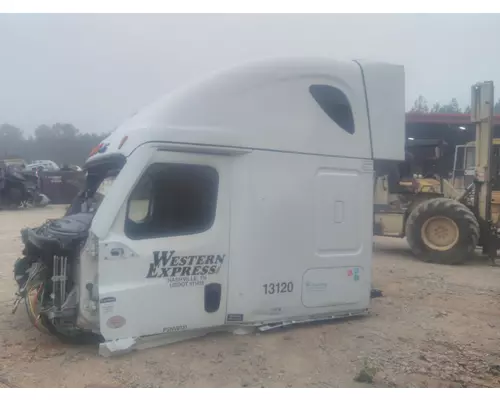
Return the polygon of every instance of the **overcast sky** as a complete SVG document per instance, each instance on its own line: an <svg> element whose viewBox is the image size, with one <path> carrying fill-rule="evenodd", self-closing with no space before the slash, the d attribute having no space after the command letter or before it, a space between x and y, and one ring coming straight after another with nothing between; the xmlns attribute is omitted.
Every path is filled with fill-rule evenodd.
<svg viewBox="0 0 500 400"><path fill-rule="evenodd" d="M406 102L408 108L419 94L426 96L430 103L437 101L446 102L452 97L457 97L461 106L469 103L470 85L479 80L493 80L500 83L500 15L215 15L165 15L0 15L0 123L6 122L22 127L28 135L41 123L70 122L84 132L99 132L111 130L125 118L167 91L207 72L236 63L262 57L296 55L326 55L342 59L367 58L404 64L406 71ZM500 97L499 83L496 96Z"/></svg>

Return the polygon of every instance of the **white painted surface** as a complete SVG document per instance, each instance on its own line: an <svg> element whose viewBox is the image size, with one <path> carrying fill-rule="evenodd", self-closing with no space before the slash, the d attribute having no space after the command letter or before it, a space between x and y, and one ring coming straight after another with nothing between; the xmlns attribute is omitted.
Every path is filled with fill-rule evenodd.
<svg viewBox="0 0 500 400"><path fill-rule="evenodd" d="M371 279L373 178L371 141L383 141L373 148L387 147L380 155L396 158L403 153L404 140L394 139L405 132L391 129L386 136L370 136L364 84L360 66L355 62L341 63L327 59L263 61L234 69L167 96L138 114L115 131L107 141L107 152L92 157L91 161L119 152L128 157L127 162L106 195L93 221L92 230L100 239L99 272L99 297L116 297L113 307L100 306L101 331L108 340L161 333L164 328L181 326L188 330L231 324L262 324L362 312L369 306ZM124 234L126 204L132 190L147 167L154 162L200 164L215 167L219 174L219 188L216 219L213 227L204 233L187 236L139 240L128 239ZM172 288L165 278L146 279L154 251L174 251L178 256L226 254L221 273L211 276L211 282L222 284L221 308L215 313L205 313L203 286ZM356 129L353 135L344 131L321 110L308 91L310 84L334 85L345 92L352 106ZM381 70L381 79L391 79L393 69L380 66L368 70L367 90L375 88L373 81ZM122 246L126 253L134 256L114 260L106 258L111 246ZM126 325L116 329L107 328L106 320L111 314L125 317ZM368 97L369 101L393 101L386 96L402 97L395 84L393 91ZM389 107L385 118L402 119L396 107ZM325 287L323 291L312 291L312 285ZM377 118L382 118L382 108L378 105ZM127 140L121 149L117 147L126 135ZM396 82L401 77L398 69L394 74ZM348 274L355 269L359 280ZM377 121L376 129L387 127ZM234 315L242 316L241 320L235 320Z"/></svg>
<svg viewBox="0 0 500 400"><path fill-rule="evenodd" d="M244 314L246 322L255 322L295 318L313 313L332 313L361 310L369 306L371 273L372 235L372 171L363 171L363 161L354 159L260 152L255 152L241 158L234 164L231 200L231 258L228 314ZM309 269L324 268L341 268L360 267L364 269L364 279L355 285L353 295L358 300L350 304L340 303L314 310L306 309L302 301L302 291L304 275ZM266 296L264 285L274 282L293 282L294 291ZM345 203L343 224L335 223L333 206L338 200ZM350 173L349 183L342 178L336 181L318 179L325 170L332 176Z"/></svg>
<svg viewBox="0 0 500 400"><path fill-rule="evenodd" d="M365 83L368 105L373 147L373 159L398 160L404 160L405 130L406 125L405 118L405 75L403 66L359 60L359 64L362 66Z"/></svg>
<svg viewBox="0 0 500 400"><path fill-rule="evenodd" d="M99 298L116 297L112 310L107 312L108 304L100 304L101 331L106 339L113 339L162 333L165 328L185 330L224 325L226 314L228 275L230 260L229 242L230 228L230 195L229 184L232 158L192 154L161 152L154 152L148 163L182 163L206 165L216 168L219 174L219 190L217 202L217 214L213 226L207 231L196 235L137 240L130 239L124 235L124 223L127 210L127 202L121 206L117 217L110 231L100 244L99 257ZM192 285L189 277L172 280L160 276L162 272L161 267L155 268L156 277L147 278L154 251L168 252L171 257L202 256L219 254L225 256L219 272L213 275L207 275L203 285ZM223 289L219 311L207 314L204 309L204 285L215 282L221 284ZM105 259L113 247L124 247L136 255L125 259ZM114 315L124 316L128 323L119 329L112 329L106 326L106 320ZM136 182L127 182L126 191L130 192ZM182 267L179 258L173 267ZM110 194L118 183L118 179L110 189ZM171 284L180 282L181 286L176 287ZM182 266L190 266L188 262Z"/></svg>
<svg viewBox="0 0 500 400"><path fill-rule="evenodd" d="M260 61L223 71L186 87L170 93L142 110L125 122L104 141L109 144L106 153L93 156L91 160L100 158L115 152L128 156L140 145L147 142L167 142L239 147L372 159L372 154L364 82L360 67L356 62L341 62L327 58L286 58ZM373 126L375 158L389 157L402 159L404 154L400 147L404 140L404 84L401 80L402 68L390 65L365 63L365 76ZM354 115L356 131L354 135L347 134L324 113L308 92L311 84L331 85L343 91L348 98ZM117 149L125 136L129 136L122 148Z"/></svg>

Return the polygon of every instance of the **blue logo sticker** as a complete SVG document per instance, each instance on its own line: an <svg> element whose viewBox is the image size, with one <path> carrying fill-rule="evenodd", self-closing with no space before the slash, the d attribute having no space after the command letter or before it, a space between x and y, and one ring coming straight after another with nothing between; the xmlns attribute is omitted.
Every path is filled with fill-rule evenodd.
<svg viewBox="0 0 500 400"><path fill-rule="evenodd" d="M109 143L106 143L99 147L98 153L102 153L101 154L106 152L109 145Z"/></svg>
<svg viewBox="0 0 500 400"><path fill-rule="evenodd" d="M354 269L354 281L358 281L359 279L359 268L357 267L355 268Z"/></svg>

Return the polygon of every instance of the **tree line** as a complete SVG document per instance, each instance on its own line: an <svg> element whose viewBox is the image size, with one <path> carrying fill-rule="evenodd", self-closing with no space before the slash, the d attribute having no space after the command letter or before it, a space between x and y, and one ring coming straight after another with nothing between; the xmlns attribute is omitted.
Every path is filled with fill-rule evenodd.
<svg viewBox="0 0 500 400"><path fill-rule="evenodd" d="M13 158L21 158L29 162L35 160L52 160L61 166L66 164L71 165L82 165L88 156L92 148L101 142L109 133L82 133L74 125L67 123L56 123L51 126L47 125L41 125L37 127L32 135L25 135L21 129L11 124L3 123L0 127L0 159Z"/></svg>
<svg viewBox="0 0 500 400"><path fill-rule="evenodd" d="M452 114L456 113L461 114L461 113L468 114L472 111L469 105L468 105L462 109L458 102L456 98L452 98L450 102L446 104L442 104L437 102L430 106L427 100L424 96L420 95L415 101L410 111L410 112L425 113L447 113ZM500 99L498 99L494 105L494 114L500 114Z"/></svg>

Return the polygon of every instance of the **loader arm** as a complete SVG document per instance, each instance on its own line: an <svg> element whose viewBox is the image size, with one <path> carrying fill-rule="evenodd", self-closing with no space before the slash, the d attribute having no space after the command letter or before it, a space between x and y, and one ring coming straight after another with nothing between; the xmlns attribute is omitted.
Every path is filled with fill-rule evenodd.
<svg viewBox="0 0 500 400"><path fill-rule="evenodd" d="M491 171L493 128L492 117L493 119L493 105L494 101L493 92L493 82L485 82L476 84L472 88L472 94L471 117L472 121L476 126L476 168L475 173L476 193L477 201L476 205L478 216L486 221L490 220L491 214L491 197L492 193L491 182Z"/></svg>
<svg viewBox="0 0 500 400"><path fill-rule="evenodd" d="M476 132L475 183L474 213L480 224L481 232L481 241L483 245L483 252L488 253L492 261L496 258L497 246L496 233L492 229L491 219L492 177L493 123L494 86L492 81L486 81L472 86L471 107L471 121L476 125Z"/></svg>

